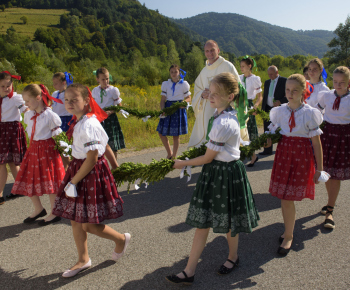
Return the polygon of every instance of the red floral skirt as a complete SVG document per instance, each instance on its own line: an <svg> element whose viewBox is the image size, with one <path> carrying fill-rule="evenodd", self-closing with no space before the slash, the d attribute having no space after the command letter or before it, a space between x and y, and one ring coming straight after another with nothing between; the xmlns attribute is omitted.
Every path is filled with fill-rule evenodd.
<svg viewBox="0 0 350 290"><path fill-rule="evenodd" d="M61 157L57 150L54 149L55 145L55 141L51 138L46 140L33 141L26 153L23 160L13 186L12 191L13 194L24 195L31 197L32 196L41 196L44 194L55 194L60 186L65 175L65 172Z"/></svg>
<svg viewBox="0 0 350 290"><path fill-rule="evenodd" d="M339 124L332 124L325 121L325 125L323 129L323 133L321 136L321 140L323 152L323 166L324 170L331 175L331 179L340 180L350 180L350 124L341 125Z"/></svg>
<svg viewBox="0 0 350 290"><path fill-rule="evenodd" d="M13 162L16 166L20 165L23 159L27 149L26 136L22 124L17 121L12 122L0 122L0 164L4 164Z"/></svg>
<svg viewBox="0 0 350 290"><path fill-rule="evenodd" d="M299 201L305 198L309 198L313 200L315 195L315 186L313 179L315 172L315 162L311 143L308 138L283 136L281 140L279 141L276 152L271 177L269 191L272 195L281 199Z"/></svg>
<svg viewBox="0 0 350 290"><path fill-rule="evenodd" d="M78 171L85 160L79 159L73 159L69 166L65 177L58 191L53 212L54 215L69 219L79 223L90 223L97 224L106 219L115 219L123 215L123 201L117 191L117 187L106 160L102 155L98 160L91 172L82 179L76 186L78 196L75 198L68 198L65 194L64 189L66 185Z"/></svg>

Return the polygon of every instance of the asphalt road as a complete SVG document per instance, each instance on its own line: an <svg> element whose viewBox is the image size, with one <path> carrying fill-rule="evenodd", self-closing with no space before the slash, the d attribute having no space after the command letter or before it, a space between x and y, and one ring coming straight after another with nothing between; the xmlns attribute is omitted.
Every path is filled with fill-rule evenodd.
<svg viewBox="0 0 350 290"><path fill-rule="evenodd" d="M32 206L29 198L23 197L11 200L0 206L0 289L131 289L176 289L181 286L174 285L165 280L165 276L182 271L186 264L191 246L194 229L184 223L191 195L201 168L197 167L193 171L192 179L188 184L185 179L179 179L179 170L172 171L164 181L126 193L126 184L118 189L124 201L124 216L116 220L107 221L107 224L122 233L129 232L132 236L126 255L117 262L109 259L114 247L112 242L91 235L87 238L92 267L73 278L62 278L61 274L76 262L77 256L69 221L65 220L40 229L37 225L26 225L21 222L32 212ZM239 248L240 266L228 276L219 276L215 272L227 257L228 247L224 236L210 232L207 243L198 266L192 289L350 289L350 216L349 181L342 182L341 190L335 210L336 228L332 232L323 228L324 217L318 211L327 203L327 195L324 184L316 185L316 197L314 201L306 200L296 203L297 213L294 242L291 251L287 257L279 258L276 253L278 246L278 237L283 231L283 226L279 200L268 193L268 188L274 155L259 160L253 168L247 170L261 219L257 228L250 234L241 234ZM149 163L152 158L159 159L167 154L163 150L119 159L120 163L127 161ZM5 196L10 193L13 181L9 180L5 190ZM43 204L49 210L49 197L43 197ZM182 144L181 151L186 148Z"/></svg>

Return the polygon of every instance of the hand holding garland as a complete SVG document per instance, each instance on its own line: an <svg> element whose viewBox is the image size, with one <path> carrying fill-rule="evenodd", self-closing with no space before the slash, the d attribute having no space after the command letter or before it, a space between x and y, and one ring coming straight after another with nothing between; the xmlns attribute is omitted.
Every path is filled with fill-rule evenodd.
<svg viewBox="0 0 350 290"><path fill-rule="evenodd" d="M270 120L269 115L268 113L264 111L259 108L254 108L248 111L249 116L250 115L253 115L255 113L256 115L260 115L260 116L263 120L268 121Z"/></svg>

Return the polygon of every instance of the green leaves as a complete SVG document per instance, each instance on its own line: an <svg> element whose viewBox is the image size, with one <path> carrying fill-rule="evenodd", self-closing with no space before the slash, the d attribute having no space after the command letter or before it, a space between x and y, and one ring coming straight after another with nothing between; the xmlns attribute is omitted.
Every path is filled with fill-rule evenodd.
<svg viewBox="0 0 350 290"><path fill-rule="evenodd" d="M73 143L73 139L72 138L70 142L68 139L68 137L67 137L65 132L63 132L51 138L55 139L54 140L56 144L57 145L53 148L59 151L58 152L62 155L63 155L63 153L71 157L72 157L72 150L73 149L69 148L68 152L65 151L67 147L62 145L63 144L59 142L61 141L64 142L69 145L70 145Z"/></svg>
<svg viewBox="0 0 350 290"><path fill-rule="evenodd" d="M248 111L248 114L251 115L254 113L256 113L257 115L261 115L260 116L263 120L268 121L270 120L269 115L268 113L264 111L259 108L255 109L252 109Z"/></svg>

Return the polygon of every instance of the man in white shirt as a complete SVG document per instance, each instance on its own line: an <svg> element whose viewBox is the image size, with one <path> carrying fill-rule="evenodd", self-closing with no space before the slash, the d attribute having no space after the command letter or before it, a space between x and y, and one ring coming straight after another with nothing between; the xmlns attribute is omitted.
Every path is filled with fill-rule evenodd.
<svg viewBox="0 0 350 290"><path fill-rule="evenodd" d="M269 80L265 81L264 86L264 91L262 103L262 108L265 112L269 113L272 108L288 102L287 98L285 96L285 90L286 78L279 76L278 69L275 65L268 67L268 72ZM272 155L272 145L271 147L265 148L263 152L259 153L262 155ZM270 122L264 121L264 131L268 131L267 127L269 126Z"/></svg>
<svg viewBox="0 0 350 290"><path fill-rule="evenodd" d="M210 103L208 99L209 95L209 81L222 72L231 72L240 83L240 79L236 69L233 64L223 58L224 57L219 56L220 50L217 43L213 40L208 40L204 47L205 56L207 57L206 66L202 70L195 82L194 93L192 104L196 119L192 132L188 147L199 147L206 140L207 128L209 120L216 110L210 107Z"/></svg>

